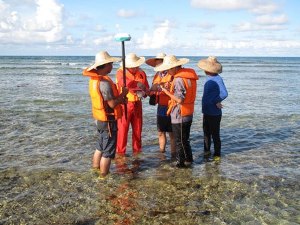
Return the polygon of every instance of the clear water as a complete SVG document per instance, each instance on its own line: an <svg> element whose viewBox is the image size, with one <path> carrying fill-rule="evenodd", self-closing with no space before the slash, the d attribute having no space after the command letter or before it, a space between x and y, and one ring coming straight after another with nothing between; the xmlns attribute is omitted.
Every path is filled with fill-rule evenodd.
<svg viewBox="0 0 300 225"><path fill-rule="evenodd" d="M300 157L300 58L258 58L228 57L220 58L224 68L222 75L230 96L225 100L221 126L222 148L222 159L220 163L202 161L203 142L201 110L200 104L204 78L204 73L195 67L200 58L192 57L187 67L195 68L200 76L195 114L191 134L191 143L194 153L195 163L191 169L175 169L170 164L169 148L166 154L158 154L158 146L155 116L156 108L147 104L149 99L144 99L143 153L137 156L132 156L129 142L127 157L114 160L110 174L106 180L99 180L97 174L90 170L92 154L94 150L96 133L91 113L88 91L88 79L81 75L82 69L93 62L94 57L0 57L0 209L0 224L300 224L300 173L299 169ZM150 83L153 76L153 69L144 65Z"/></svg>

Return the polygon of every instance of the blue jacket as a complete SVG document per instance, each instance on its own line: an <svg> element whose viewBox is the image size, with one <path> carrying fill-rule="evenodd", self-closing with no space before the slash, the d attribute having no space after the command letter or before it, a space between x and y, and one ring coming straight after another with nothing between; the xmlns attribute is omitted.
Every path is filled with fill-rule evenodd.
<svg viewBox="0 0 300 225"><path fill-rule="evenodd" d="M225 86L222 78L218 75L214 76L208 76L204 85L204 88L202 100L202 113L206 115L211 115L213 116L222 115L222 110L217 108L216 104L219 102L223 101L228 95L228 93Z"/></svg>

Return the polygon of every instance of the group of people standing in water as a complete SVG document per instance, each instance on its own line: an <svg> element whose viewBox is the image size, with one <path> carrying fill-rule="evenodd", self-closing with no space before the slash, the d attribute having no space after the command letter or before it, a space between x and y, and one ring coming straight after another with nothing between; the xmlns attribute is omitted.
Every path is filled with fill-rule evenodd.
<svg viewBox="0 0 300 225"><path fill-rule="evenodd" d="M175 166L179 168L189 167L193 162L193 155L189 140L191 127L193 119L194 108L197 90L197 84L198 76L194 69L182 67L190 60L186 58L177 58L177 56L160 53L155 57L147 59L140 57L133 53L126 55L125 60L125 74L122 66L116 71L116 84L108 77L112 70L114 62L122 61L120 58L112 57L105 50L96 54L94 64L84 70L82 75L90 77L89 88L91 99L93 116L96 121L98 136L96 147L93 157L93 168L100 170L100 176L104 178L109 172L111 160L115 158L116 153L121 156L126 153L129 125L132 129L132 153L136 154L142 151L142 134L143 116L141 99L150 96L149 103L157 106L157 126L160 152L165 152L168 132L170 144L171 157L176 159ZM220 160L221 152L220 125L222 114L222 102L228 95L226 88L220 74L222 70L222 66L214 56L199 61L197 66L204 71L207 76L202 97L203 128L204 136L204 157L208 160ZM154 68L155 74L151 86L149 85L146 74L140 67L144 62ZM210 152L211 138L214 144L214 153Z"/></svg>

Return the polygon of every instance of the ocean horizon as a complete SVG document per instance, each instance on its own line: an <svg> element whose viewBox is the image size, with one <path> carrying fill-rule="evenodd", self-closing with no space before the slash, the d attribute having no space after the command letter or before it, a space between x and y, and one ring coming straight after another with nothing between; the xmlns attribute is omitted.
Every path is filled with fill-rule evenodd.
<svg viewBox="0 0 300 225"><path fill-rule="evenodd" d="M146 224L300 224L300 169L300 57L287 56L267 57L222 56L218 57L223 66L222 77L227 88L229 95L224 104L221 126L222 154L220 163L203 161L203 142L201 100L205 75L196 65L199 60L208 56L177 56L190 58L190 62L184 66L193 68L199 76L195 109L190 139L195 161L192 168L180 170L172 167L169 145L165 154L159 153L156 125L156 107L149 105L148 98L143 99L143 152L138 155L132 155L131 142L129 138L126 157L114 159L110 175L104 180L100 180L95 172L91 170L91 158L95 149L96 129L92 116L87 77L82 76L82 70L93 63L95 56L0 56L0 183L0 224L104 224ZM145 70L150 85L154 74L153 68L144 64L140 67ZM114 81L119 64L115 63L111 76Z"/></svg>

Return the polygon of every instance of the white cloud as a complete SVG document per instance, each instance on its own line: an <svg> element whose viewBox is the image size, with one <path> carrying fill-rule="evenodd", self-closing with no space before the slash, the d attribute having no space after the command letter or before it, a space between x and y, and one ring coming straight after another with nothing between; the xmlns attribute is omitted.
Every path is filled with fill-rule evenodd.
<svg viewBox="0 0 300 225"><path fill-rule="evenodd" d="M273 3L268 3L266 1L264 5L257 5L250 9L250 11L254 13L255 14L268 14L273 13L279 9L280 7L277 5Z"/></svg>
<svg viewBox="0 0 300 225"><path fill-rule="evenodd" d="M208 9L213 10L248 10L254 13L261 14L274 12L278 7L277 5L272 2L268 0L263 1L259 0L191 0L191 5L196 8Z"/></svg>
<svg viewBox="0 0 300 225"><path fill-rule="evenodd" d="M70 35L69 34L66 38L66 43L69 44L74 44L74 41L72 36Z"/></svg>
<svg viewBox="0 0 300 225"><path fill-rule="evenodd" d="M288 18L285 14L277 15L272 14L279 9L279 5L269 0L235 0L191 0L191 5L198 8L214 10L246 10L256 15L256 18L254 22L242 22L234 26L234 31L238 32L265 31L278 31L286 29L286 26L283 26L288 23Z"/></svg>
<svg viewBox="0 0 300 225"><path fill-rule="evenodd" d="M7 4L2 0L0 0L0 11L2 15L2 11L3 12L7 9L9 5Z"/></svg>
<svg viewBox="0 0 300 225"><path fill-rule="evenodd" d="M138 13L134 12L136 11L130 10L120 9L117 14L119 17L130 18L134 17L138 15Z"/></svg>
<svg viewBox="0 0 300 225"><path fill-rule="evenodd" d="M191 4L193 7L200 8L215 10L232 10L245 9L250 8L251 4L254 1L248 0L243 0L245 1L237 0L191 0Z"/></svg>
<svg viewBox="0 0 300 225"><path fill-rule="evenodd" d="M258 24L267 25L277 25L284 24L288 22L288 19L286 15L283 14L278 16L264 15L256 17L256 21Z"/></svg>
<svg viewBox="0 0 300 225"><path fill-rule="evenodd" d="M206 30L211 29L215 27L215 24L213 24L209 22L195 22L190 24L187 26L194 28L199 28L204 29Z"/></svg>
<svg viewBox="0 0 300 225"><path fill-rule="evenodd" d="M263 24L259 24L247 22L244 22L234 26L234 31L237 32L244 32L261 31L278 31L286 29L286 27L280 24L273 24L267 25Z"/></svg>
<svg viewBox="0 0 300 225"><path fill-rule="evenodd" d="M239 24L234 26L234 31L238 32L249 31L254 31L258 30L257 26L252 23L248 22L243 22Z"/></svg>
<svg viewBox="0 0 300 225"><path fill-rule="evenodd" d="M114 36L106 36L108 37L104 37L96 39L93 41L95 45L100 45L109 44L114 40Z"/></svg>
<svg viewBox="0 0 300 225"><path fill-rule="evenodd" d="M201 36L206 40L219 40L223 39L223 40L227 37L222 36L222 39L219 34L219 36L216 35L216 33L202 33Z"/></svg>
<svg viewBox="0 0 300 225"><path fill-rule="evenodd" d="M82 46L83 46L87 45L87 41L88 40L82 39L80 43Z"/></svg>
<svg viewBox="0 0 300 225"><path fill-rule="evenodd" d="M54 42L62 39L62 33L63 29L62 20L63 5L59 5L55 0L31 0L27 2L30 9L34 11L34 15L31 15L30 13L19 10L11 10L16 8L0 0L0 10L1 14L0 19L0 42L5 43L20 43L49 42ZM32 9L32 6L36 7Z"/></svg>
<svg viewBox="0 0 300 225"><path fill-rule="evenodd" d="M18 13L14 11L9 14L8 14L4 20L0 21L0 32L9 32L13 30L18 19Z"/></svg>
<svg viewBox="0 0 300 225"><path fill-rule="evenodd" d="M243 22L239 24L234 26L234 31L240 32L251 31L262 31L269 30L277 31L286 29L285 23L286 25L288 21L288 20L287 16L284 14L282 14L277 16L269 15L261 15L256 17L255 22Z"/></svg>
<svg viewBox="0 0 300 225"><path fill-rule="evenodd" d="M157 28L153 31L152 35L147 34L149 33L144 33L143 37L139 39L138 38L137 44L138 42L138 47L142 49L157 49L161 48L170 44L170 35L169 37L170 28L171 24L169 20L165 20L163 23L159 24Z"/></svg>
<svg viewBox="0 0 300 225"><path fill-rule="evenodd" d="M10 5L6 3L2 0L0 0L0 33L5 33L10 31L14 29L15 25L17 22L18 18L18 14L16 11L10 10Z"/></svg>
<svg viewBox="0 0 300 225"><path fill-rule="evenodd" d="M95 31L100 32L104 32L107 30L103 27L105 26L100 25L96 25L95 30Z"/></svg>
<svg viewBox="0 0 300 225"><path fill-rule="evenodd" d="M261 49L263 50L271 48L276 48L281 49L287 48L285 49L292 48L300 48L300 41L286 40L279 41L277 40L258 40L252 41L254 40L244 41L227 41L220 40L216 41L210 41L204 42L203 46L215 49Z"/></svg>
<svg viewBox="0 0 300 225"><path fill-rule="evenodd" d="M275 41L271 39L267 40L258 40L260 39L255 40L239 40L235 41L231 40L230 41L226 40L202 41L195 45L194 46L194 54L199 55L221 55L228 56L226 55L247 56L278 56L279 51L280 52L285 55L292 55L300 50L300 41L287 40Z"/></svg>

